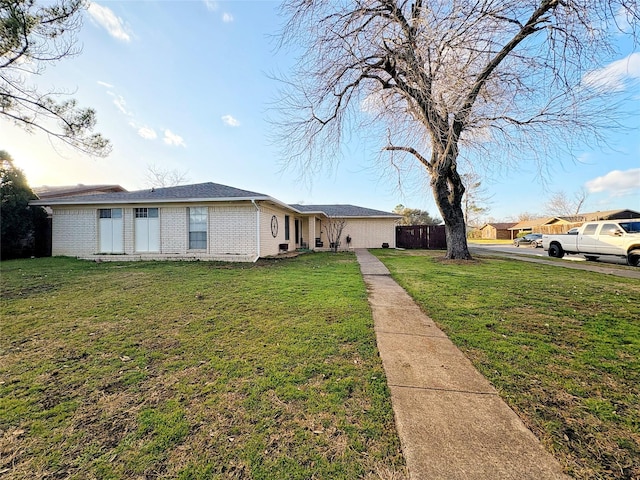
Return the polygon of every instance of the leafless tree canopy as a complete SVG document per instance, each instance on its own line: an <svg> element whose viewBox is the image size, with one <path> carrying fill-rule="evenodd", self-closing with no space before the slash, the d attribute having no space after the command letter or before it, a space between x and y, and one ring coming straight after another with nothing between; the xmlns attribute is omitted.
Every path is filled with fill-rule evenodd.
<svg viewBox="0 0 640 480"><path fill-rule="evenodd" d="M79 53L75 36L81 25L81 14L85 4L84 0L61 0L38 3L34 0L0 0L0 115L29 131L39 130L79 150L93 155L106 156L110 151L110 143L99 134L92 132L96 124L95 110L88 108L79 108L75 99L60 100L64 92L42 91L30 83L29 76L41 74L46 66Z"/></svg>
<svg viewBox="0 0 640 480"><path fill-rule="evenodd" d="M559 142L567 148L578 139L597 138L600 126L617 124L617 117L607 114L603 97L602 78L588 73L614 58L613 34L623 32L635 36L639 14L638 0L437 0L426 2L422 0L287 0L282 9L288 20L281 40L305 48L294 73L282 93L279 131L286 159L309 172L337 157L342 140L355 127L366 127L377 132L380 146L396 162L405 157L419 161L430 175L433 194L447 227L448 257L468 258L461 203L465 188L458 172L458 162L474 147L475 158L491 162L509 159L514 146L519 152L528 151L531 159L546 160L544 146Z"/></svg>
<svg viewBox="0 0 640 480"><path fill-rule="evenodd" d="M586 190L582 189L573 194L573 196L569 196L565 191L555 192L545 204L545 212L552 216L569 217L577 217L581 210L588 195Z"/></svg>
<svg viewBox="0 0 640 480"><path fill-rule="evenodd" d="M337 252L341 243L341 236L346 224L345 218L329 217L327 219L322 221L322 227L325 233L330 244L330 248L335 252Z"/></svg>
<svg viewBox="0 0 640 480"><path fill-rule="evenodd" d="M466 225L478 228L482 226L482 219L490 210L489 206L491 202L491 195L489 195L486 188L482 183L481 177L476 172L470 172L461 175L465 188L465 193L463 197L463 208Z"/></svg>
<svg viewBox="0 0 640 480"><path fill-rule="evenodd" d="M157 165L148 165L145 175L145 182L147 186L151 188L154 187L158 188L161 187L171 187L184 184L189 181L188 172L175 169L172 170L163 168Z"/></svg>

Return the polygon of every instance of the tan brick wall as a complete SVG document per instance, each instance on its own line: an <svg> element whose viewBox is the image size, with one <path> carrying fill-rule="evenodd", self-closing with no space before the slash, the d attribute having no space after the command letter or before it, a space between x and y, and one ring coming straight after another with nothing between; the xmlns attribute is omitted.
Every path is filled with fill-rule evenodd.
<svg viewBox="0 0 640 480"><path fill-rule="evenodd" d="M358 219L354 219L348 218L342 233L340 249L369 248L381 248L383 243L388 243L390 248L395 248L395 233L396 219L380 219L376 218ZM329 243L323 226L322 240L324 244L325 249L329 247ZM351 244L347 247L346 238L349 235L352 239Z"/></svg>
<svg viewBox="0 0 640 480"><path fill-rule="evenodd" d="M294 219L295 215L290 211L262 203L260 205L261 212L260 215L260 256L262 257L279 254L279 244L288 244L290 251L296 249L295 242ZM290 239L285 241L284 215L290 215ZM277 235L274 239L271 229L271 218L275 215L278 221L278 230Z"/></svg>

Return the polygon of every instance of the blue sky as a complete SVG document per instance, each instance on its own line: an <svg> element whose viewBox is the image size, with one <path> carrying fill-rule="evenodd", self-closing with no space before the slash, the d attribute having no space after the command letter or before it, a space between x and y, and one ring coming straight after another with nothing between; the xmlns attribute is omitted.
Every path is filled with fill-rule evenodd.
<svg viewBox="0 0 640 480"><path fill-rule="evenodd" d="M303 180L294 168L284 169L276 147L269 143L274 127L267 121L269 105L275 99L279 84L270 78L271 73L286 73L292 62L289 51L278 50L272 36L277 34L284 20L277 15L277 1L94 1L85 15L84 25L78 37L83 53L52 66L32 81L44 88L71 92L81 106L93 106L98 112L98 130L114 144L109 158L92 158L50 141L43 133L28 134L1 118L0 123L0 148L8 151L27 176L30 186L114 183L131 190L147 188L146 175L149 166L188 173L189 183L214 182L267 194L289 203L347 203L388 211L399 203L440 216L419 167L406 176L402 192L390 172L379 172L378 153L365 143L350 144L340 164ZM584 187L589 194L583 211L629 208L640 210L640 115L623 119L629 131L607 133L611 148L604 150L583 149L575 152L576 158L551 158L544 178L524 158L517 167L484 177L485 194L491 196L489 216L504 221L525 212L544 213L544 204L553 192L562 190L570 195ZM630 46L600 72L607 78L632 79L623 83L630 98L625 110L640 112L640 56Z"/></svg>

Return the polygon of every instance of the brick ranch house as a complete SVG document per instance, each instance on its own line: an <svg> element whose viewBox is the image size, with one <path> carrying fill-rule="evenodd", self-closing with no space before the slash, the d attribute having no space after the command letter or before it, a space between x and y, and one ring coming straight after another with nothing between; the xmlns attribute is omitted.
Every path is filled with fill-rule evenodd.
<svg viewBox="0 0 640 480"><path fill-rule="evenodd" d="M289 205L267 195L213 183L202 183L173 187L32 200L31 205L48 206L52 212L52 255L70 256L96 260L166 260L170 259L231 261L248 262L299 248L327 250L330 245L325 226L332 220L345 219L340 248L379 248L385 243L395 248L395 227L400 215L349 205Z"/></svg>

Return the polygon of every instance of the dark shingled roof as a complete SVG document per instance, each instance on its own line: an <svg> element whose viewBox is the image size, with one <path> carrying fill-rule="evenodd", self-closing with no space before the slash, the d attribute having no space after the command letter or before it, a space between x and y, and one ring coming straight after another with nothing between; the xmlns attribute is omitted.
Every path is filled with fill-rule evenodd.
<svg viewBox="0 0 640 480"><path fill-rule="evenodd" d="M245 199L271 199L267 195L209 182L199 184L141 190L128 192L120 192L59 198L46 200L46 204L71 204L94 203L105 203L114 202L118 203L133 202L166 202L186 200ZM44 202L34 202L36 205Z"/></svg>
<svg viewBox="0 0 640 480"><path fill-rule="evenodd" d="M393 213L366 208L352 205L311 205L291 204L290 206L299 211L305 213L322 212L331 217L379 217L400 218L401 216Z"/></svg>
<svg viewBox="0 0 640 480"><path fill-rule="evenodd" d="M30 202L35 205L66 205L130 203L166 203L188 201L242 200L268 200L284 206L287 205L265 194L240 189L219 184L209 182L199 184L131 191L127 191L44 199ZM396 214L352 205L305 205L296 204L288 206L302 213L323 213L331 217L362 217L399 218L402 216Z"/></svg>

